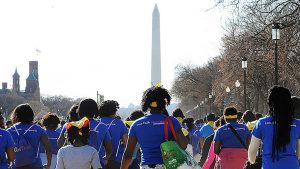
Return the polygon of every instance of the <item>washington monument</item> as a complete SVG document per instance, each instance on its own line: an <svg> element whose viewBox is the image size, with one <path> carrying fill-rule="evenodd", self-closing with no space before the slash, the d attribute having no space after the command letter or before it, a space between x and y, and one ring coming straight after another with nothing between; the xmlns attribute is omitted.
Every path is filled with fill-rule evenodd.
<svg viewBox="0 0 300 169"><path fill-rule="evenodd" d="M152 15L152 50L151 69L151 86L154 86L161 83L161 58L160 39L160 14L158 8L156 3Z"/></svg>

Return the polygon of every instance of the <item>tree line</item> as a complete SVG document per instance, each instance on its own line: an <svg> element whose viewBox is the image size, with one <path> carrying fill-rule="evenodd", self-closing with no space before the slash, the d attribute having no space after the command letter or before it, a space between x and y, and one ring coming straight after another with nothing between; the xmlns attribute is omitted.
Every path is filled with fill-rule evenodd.
<svg viewBox="0 0 300 169"><path fill-rule="evenodd" d="M213 110L216 114L220 113L224 106L235 105L239 110L243 110L245 106L243 101L244 95L244 90L243 86L244 82L242 64L242 58L247 58L248 66L246 70L246 93L246 108L258 112L267 113L267 100L268 90L274 83L274 67L275 63L274 54L274 41L271 36L273 23L280 23L280 40L278 40L278 46L279 84L290 89L293 95L299 95L300 85L300 0L294 0L218 0L216 6L228 9L232 12L232 17L228 19L225 28L226 32L222 39L222 48L219 55L211 59L204 65L179 65L175 68L176 72L176 76L171 91L174 96L181 101L180 107L186 111L192 109L198 105L198 113L206 113ZM240 87L234 86L237 80L241 83ZM209 93L214 94L210 100L208 97ZM226 90L227 86L231 89L227 94Z"/></svg>

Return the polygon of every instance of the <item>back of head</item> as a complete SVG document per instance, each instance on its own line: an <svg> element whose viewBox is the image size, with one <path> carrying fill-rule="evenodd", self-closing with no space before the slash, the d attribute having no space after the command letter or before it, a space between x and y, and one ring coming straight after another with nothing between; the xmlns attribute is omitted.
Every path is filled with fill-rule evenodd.
<svg viewBox="0 0 300 169"><path fill-rule="evenodd" d="M73 104L68 112L68 121L70 122L74 121L78 121L79 120L79 116L77 110L79 106L76 104L74 104L74 106Z"/></svg>
<svg viewBox="0 0 300 169"><path fill-rule="evenodd" d="M143 111L146 112L150 109L150 110L154 110L160 112L164 111L166 107L166 105L169 105L171 100L171 97L168 91L164 88L160 86L154 86L152 87L147 89L143 94L141 105Z"/></svg>
<svg viewBox="0 0 300 169"><path fill-rule="evenodd" d="M129 118L131 121L134 121L144 116L144 114L142 110L136 110L132 112Z"/></svg>
<svg viewBox="0 0 300 169"><path fill-rule="evenodd" d="M46 127L48 129L50 129L55 130L60 122L60 121L56 113L53 113L49 112L45 114L42 119L42 125Z"/></svg>
<svg viewBox="0 0 300 169"><path fill-rule="evenodd" d="M99 113L101 118L104 117L115 116L118 109L119 109L119 105L117 101L111 100L107 100L103 102L102 102L101 106L100 104Z"/></svg>
<svg viewBox="0 0 300 169"><path fill-rule="evenodd" d="M185 121L186 127L187 125L187 130L190 131L194 128L194 119L192 118L186 118Z"/></svg>
<svg viewBox="0 0 300 169"><path fill-rule="evenodd" d="M244 113L242 118L245 123L251 122L256 120L256 118L254 114L253 115L252 111L248 110L246 111L244 112L246 113Z"/></svg>
<svg viewBox="0 0 300 169"><path fill-rule="evenodd" d="M242 119L243 113L239 111L237 113L237 119L238 121Z"/></svg>
<svg viewBox="0 0 300 169"><path fill-rule="evenodd" d="M185 117L181 109L179 108L178 108L174 110L172 116L178 118L179 117L183 119L185 118Z"/></svg>
<svg viewBox="0 0 300 169"><path fill-rule="evenodd" d="M76 142L80 142L86 145L88 144L89 132L90 132L89 125L89 120L86 118L80 119L82 120L67 123L66 128L68 139L68 141L72 144L74 144Z"/></svg>
<svg viewBox="0 0 300 169"><path fill-rule="evenodd" d="M278 125L274 125L274 129L272 156L274 160L275 156L275 152L278 152L280 147L284 147L288 144L290 143L290 134L294 113L292 103L291 95L290 91L286 88L278 86L273 86L269 91L268 103L269 107L269 114L272 116L273 122Z"/></svg>
<svg viewBox="0 0 300 169"><path fill-rule="evenodd" d="M216 117L215 118L215 114L211 113L206 116L206 119L209 123L211 121L215 121Z"/></svg>
<svg viewBox="0 0 300 169"><path fill-rule="evenodd" d="M95 118L93 117L97 114L98 110L98 107L96 102L92 99L88 98L89 99L83 99L80 103L77 110L80 118L86 117L90 119Z"/></svg>
<svg viewBox="0 0 300 169"><path fill-rule="evenodd" d="M223 116L224 114L224 119L227 121L237 121L238 117L238 113L236 108L234 107L227 107L224 109Z"/></svg>
<svg viewBox="0 0 300 169"><path fill-rule="evenodd" d="M19 122L26 124L29 124L33 122L34 118L34 114L32 109L29 104L21 104L17 106L13 111L11 115L11 118L14 123Z"/></svg>
<svg viewBox="0 0 300 169"><path fill-rule="evenodd" d="M197 119L194 123L198 125L199 124L203 124L204 122L204 120L202 119Z"/></svg>
<svg viewBox="0 0 300 169"><path fill-rule="evenodd" d="M214 123L214 125L215 129L216 129L226 124L226 123L223 116L221 116L221 117L217 119Z"/></svg>
<svg viewBox="0 0 300 169"><path fill-rule="evenodd" d="M294 114L295 112L294 117L300 119L300 97L294 96L292 96L291 100L292 98L292 100L294 112Z"/></svg>
<svg viewBox="0 0 300 169"><path fill-rule="evenodd" d="M255 114L256 120L258 120L263 117L263 114L261 113L257 113Z"/></svg>

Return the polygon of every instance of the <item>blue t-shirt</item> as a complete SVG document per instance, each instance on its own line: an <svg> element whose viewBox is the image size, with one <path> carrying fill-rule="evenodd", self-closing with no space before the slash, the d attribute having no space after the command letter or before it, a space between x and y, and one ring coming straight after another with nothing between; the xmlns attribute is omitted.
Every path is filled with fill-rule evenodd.
<svg viewBox="0 0 300 169"><path fill-rule="evenodd" d="M214 137L214 141L221 141L221 148L244 148L244 146L242 145L238 139L227 125L224 125L217 130L215 135ZM246 144L246 140L251 137L251 134L246 125L235 122L230 122L229 124L234 128L239 135L242 140L243 140L244 144Z"/></svg>
<svg viewBox="0 0 300 169"><path fill-rule="evenodd" d="M215 133L214 132L213 126L212 128L209 124L205 124L200 128L199 132L200 130L200 133L201 137L205 139L209 136Z"/></svg>
<svg viewBox="0 0 300 169"><path fill-rule="evenodd" d="M99 158L102 165L104 165L105 159L105 153L104 142L107 141L111 141L111 137L109 131L108 133L108 129L106 125L93 119L89 119L90 125L90 132L98 133L94 136L98 138L95 139L91 138L89 139L93 139L93 141L89 141L89 145L95 148L99 154ZM67 123L62 127L60 135L64 135L66 132L66 127ZM98 125L99 123L99 125L96 130L96 132L94 130L94 128ZM99 152L99 148L102 143L102 145L100 150ZM92 137L94 137L93 135ZM91 136L91 133L90 134Z"/></svg>
<svg viewBox="0 0 300 169"><path fill-rule="evenodd" d="M157 164L163 164L163 160L161 154L160 145L167 140L165 140L164 129L164 121L166 117L165 115L161 114L151 114L143 117L135 121L132 125L129 132L129 136L132 137L136 138L137 140L140 145L142 156L142 162L141 160L142 165ZM170 117L171 119L175 130L180 129L181 129L181 126L177 119L171 116ZM170 129L169 127L169 132L168 137L169 135L170 140L172 140L172 134Z"/></svg>
<svg viewBox="0 0 300 169"><path fill-rule="evenodd" d="M99 154L99 158L102 166L105 162L105 153L104 142L111 141L111 137L109 131L108 132L108 127L104 124L93 119L90 119L90 132L89 145L95 148ZM95 139L96 136L96 140L92 140L90 139ZM100 152L99 149L99 147L100 148ZM101 149L100 147L101 146Z"/></svg>
<svg viewBox="0 0 300 169"><path fill-rule="evenodd" d="M0 169L6 169L8 168L6 156L6 150L9 148L14 148L14 142L9 132L6 131L2 129L0 129Z"/></svg>
<svg viewBox="0 0 300 169"><path fill-rule="evenodd" d="M50 142L51 150L52 154L57 154L58 150L57 141L59 137L60 133L55 130L48 130L46 129L45 131L48 136L49 144ZM44 144L40 144L39 152L41 153L45 153L45 149L43 145Z"/></svg>
<svg viewBox="0 0 300 169"><path fill-rule="evenodd" d="M195 128L194 128L190 131L189 132L190 142L188 142L192 145L193 151L193 156L197 155L195 154L200 154L200 151L199 140L201 136L200 131Z"/></svg>
<svg viewBox="0 0 300 169"><path fill-rule="evenodd" d="M253 135L258 138L262 140L262 142L263 168L266 169L280 169L284 168L289 169L299 169L299 166L297 157L296 153L297 143L300 138L300 120L296 119L293 120L293 124L291 126L290 139L290 143L286 146L286 150L285 152L281 150L278 151L279 161L278 160L277 162L275 157L275 162L272 161L272 146L274 131L272 120L272 117L268 116L267 117L261 118L257 123L255 127L252 132Z"/></svg>
<svg viewBox="0 0 300 169"><path fill-rule="evenodd" d="M15 129L15 127L16 127L20 135L24 134L25 131L28 130L29 127L31 127L30 129L25 135L28 140L33 147L34 151L37 153L37 157L34 163L29 165L31 166L29 167L41 167L43 166L39 155L38 150L40 143L41 137L47 135L44 129L39 126L35 124L28 124L18 123L8 129L7 130L11 135L14 141L18 139L18 135Z"/></svg>
<svg viewBox="0 0 300 169"><path fill-rule="evenodd" d="M100 119L99 120L99 121L109 127L109 130L111 138L113 151L112 150L112 154L113 160L119 163L121 163L122 158L126 144L122 142L122 137L123 135L128 133L128 130L124 123L120 120L115 118L105 117ZM109 126L111 124L110 128Z"/></svg>

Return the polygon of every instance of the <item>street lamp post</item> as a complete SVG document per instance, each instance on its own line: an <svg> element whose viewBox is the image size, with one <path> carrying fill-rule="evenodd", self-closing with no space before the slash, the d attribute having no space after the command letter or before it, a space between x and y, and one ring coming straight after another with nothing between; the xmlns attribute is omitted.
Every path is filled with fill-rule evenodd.
<svg viewBox="0 0 300 169"><path fill-rule="evenodd" d="M212 108L212 95L213 94L209 93L209 107L210 105L209 111L211 114L212 110L211 112Z"/></svg>
<svg viewBox="0 0 300 169"><path fill-rule="evenodd" d="M238 91L240 90L238 90L240 86L240 83L238 79L235 83L236 91L236 104L239 105L238 102L239 104L239 98L238 100L239 92Z"/></svg>
<svg viewBox="0 0 300 169"><path fill-rule="evenodd" d="M278 72L278 41L280 38L280 24L278 23L274 23L272 27L272 39L274 40L275 44L275 85L278 85L278 75L279 77Z"/></svg>
<svg viewBox="0 0 300 169"><path fill-rule="evenodd" d="M229 97L230 89L228 86L227 86L225 90L227 94L227 100L226 105L227 107L230 99Z"/></svg>
<svg viewBox="0 0 300 169"><path fill-rule="evenodd" d="M242 60L242 67L244 74L244 110L246 111L247 108L246 103L246 96L247 92L246 91L246 87L247 83L246 82L246 78L247 64L247 58L244 56Z"/></svg>

